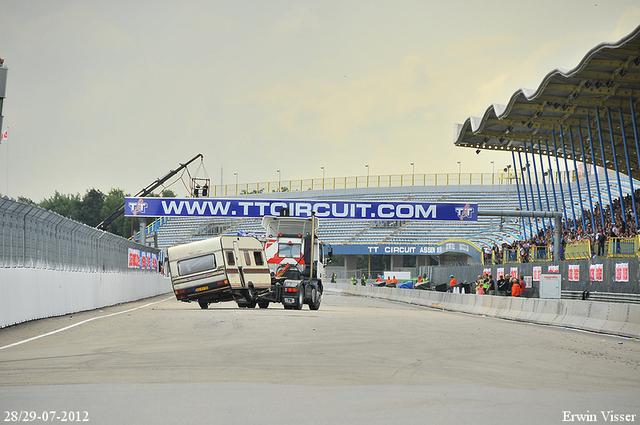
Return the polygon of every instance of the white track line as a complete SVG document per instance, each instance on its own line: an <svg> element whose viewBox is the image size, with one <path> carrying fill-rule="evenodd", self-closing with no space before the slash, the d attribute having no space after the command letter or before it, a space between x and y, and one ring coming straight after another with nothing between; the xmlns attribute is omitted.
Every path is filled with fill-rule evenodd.
<svg viewBox="0 0 640 425"><path fill-rule="evenodd" d="M95 317L67 326L63 328L40 335L20 341L7 345L0 347L0 351L1 350L19 345L41 338L55 334L75 327L89 322L98 319L106 318L117 315L133 311L147 307L151 305L163 302L173 298L174 297L168 297L168 298L141 306L127 310L114 313L102 316Z"/></svg>

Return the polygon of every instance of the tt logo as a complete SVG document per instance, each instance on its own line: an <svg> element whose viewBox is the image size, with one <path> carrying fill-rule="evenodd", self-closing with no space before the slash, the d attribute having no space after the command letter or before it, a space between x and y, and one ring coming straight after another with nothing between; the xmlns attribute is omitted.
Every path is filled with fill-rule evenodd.
<svg viewBox="0 0 640 425"><path fill-rule="evenodd" d="M460 220L464 220L465 218L469 218L473 215L474 211L474 208L470 207L468 204L464 206L466 207L459 207L455 208L457 214L460 219Z"/></svg>
<svg viewBox="0 0 640 425"><path fill-rule="evenodd" d="M133 215L136 215L140 213L144 214L146 209L149 205L142 199L140 199L136 202L129 202L128 205Z"/></svg>

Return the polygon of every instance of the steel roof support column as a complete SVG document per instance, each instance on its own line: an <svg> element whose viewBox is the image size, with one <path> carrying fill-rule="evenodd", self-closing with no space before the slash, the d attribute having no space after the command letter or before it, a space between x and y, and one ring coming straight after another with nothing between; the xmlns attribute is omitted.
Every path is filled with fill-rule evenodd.
<svg viewBox="0 0 640 425"><path fill-rule="evenodd" d="M621 107L619 108L620 122L624 149L628 176L629 180L634 217L636 229L638 228L638 220L636 208L635 197L633 182L631 175L630 160L629 162L628 148L626 142L626 134L624 126L623 116ZM623 211L623 215L626 214L624 210L624 206L621 201Z"/></svg>
<svg viewBox="0 0 640 425"><path fill-rule="evenodd" d="M536 183L536 188L538 193L538 197L540 210L541 212L543 210L542 203L540 188L537 171L537 168L535 162L535 157L534 150L533 139L530 139L531 148L532 154L532 161L534 169L534 175ZM542 219L542 225L544 231L544 219ZM536 221L537 223L537 218Z"/></svg>
<svg viewBox="0 0 640 425"><path fill-rule="evenodd" d="M614 223L613 208L613 204L609 180L608 175L608 169L606 165L606 160L604 148L604 141L602 135L602 131L598 108L599 107L595 106L596 113L598 134L599 136L603 167L605 174L608 195L609 201L609 207L611 215L611 222ZM603 229L604 231L604 224Z"/></svg>
<svg viewBox="0 0 640 425"><path fill-rule="evenodd" d="M551 184L552 186L554 203L555 207L555 210L558 211L557 196L553 179L553 172L552 167L551 156L549 152L549 148L548 141L545 141L548 160L549 168L549 172Z"/></svg>
<svg viewBox="0 0 640 425"><path fill-rule="evenodd" d="M521 171L523 186L524 195L526 210L529 211L528 198L526 187L526 180L524 174L524 169L522 165L522 161L521 154L520 151L518 157ZM532 233L532 226L530 217L528 218L529 226L529 237L531 237ZM525 237L526 239L526 235L525 233Z"/></svg>
<svg viewBox="0 0 640 425"><path fill-rule="evenodd" d="M568 127L569 131L569 135L571 144L572 156L574 167L576 174L578 193L580 207L581 213L582 228L586 233L586 226L584 216L584 209L581 192L579 176L577 172L577 164L574 145L572 130L570 124Z"/></svg>
<svg viewBox="0 0 640 425"><path fill-rule="evenodd" d="M543 161L541 145L540 144L541 142L538 143L539 149L539 157L542 174L542 178L543 182L546 201L547 209L547 211L550 211L550 207L548 193L545 176L544 173L544 165ZM551 218L549 220L549 229L552 230L553 228L553 222ZM548 152L548 144L547 146L547 154ZM549 170L549 174L550 172L552 170Z"/></svg>
<svg viewBox="0 0 640 425"><path fill-rule="evenodd" d="M582 154L582 161L585 172L585 176L587 189L587 194L589 202L590 213L591 217L591 224L592 232L596 232L596 223L593 210L593 205L590 188L590 184L589 173L586 166L586 159L582 133L580 125L578 127L578 134L580 142L580 146Z"/></svg>
<svg viewBox="0 0 640 425"><path fill-rule="evenodd" d="M561 195L562 203L562 211L564 216L565 222L565 227L569 228L568 223L568 219L566 210L566 206L564 196L564 191L562 186L559 162L556 141L555 131L552 129L552 136L553 140L554 150L556 161L557 171L559 178L560 189L559 190Z"/></svg>
<svg viewBox="0 0 640 425"><path fill-rule="evenodd" d="M605 223L604 219L602 199L601 194L598 176L595 155L593 145L593 141L591 135L591 129L589 115L586 116L587 121L590 149L592 158L592 162L594 169L594 174L596 182L596 185L599 203L599 209L601 221L601 228L604 232L605 227ZM603 165L605 163L603 157L602 161Z"/></svg>
<svg viewBox="0 0 640 425"><path fill-rule="evenodd" d="M525 166L529 183L529 192L531 196L531 201L533 211L536 211L534 193L532 185L532 180L530 170L530 165L528 161L528 155L526 149L526 141L525 144L525 148L524 152L525 160L526 165ZM536 236L540 231L537 218L534 218L534 220L536 231Z"/></svg>
<svg viewBox="0 0 640 425"><path fill-rule="evenodd" d="M617 156L616 154L614 137L612 125L610 108L606 107L608 121L609 127L610 138L613 156L613 160L615 168L617 180L618 181L619 197L620 206L622 211L622 216L623 222L626 229L626 219L624 209L622 188L620 176L617 161ZM612 212L613 215L613 209ZM615 224L615 218L614 221Z"/></svg>
<svg viewBox="0 0 640 425"><path fill-rule="evenodd" d="M636 146L636 151L638 158L638 163L640 167L640 150L638 136L637 127L635 117L635 113L633 99L632 97L629 98L630 102L630 108L634 133L635 144ZM637 213L636 215L636 221L637 219ZM631 180L631 174L629 177L630 177ZM635 202L634 205L635 207Z"/></svg>
<svg viewBox="0 0 640 425"><path fill-rule="evenodd" d="M514 151L512 151L512 155L513 165L516 183L518 195L519 205L520 210L523 210L521 196L518 179L517 170L515 159L515 155ZM526 239L525 225L524 221L524 217L521 217L522 228L522 232L525 239Z"/></svg>
<svg viewBox="0 0 640 425"><path fill-rule="evenodd" d="M563 148L563 157L565 165L565 170L567 174L567 181L569 194L570 198L571 208L573 220L573 226L574 230L577 230L577 226L576 219L575 210L573 202L572 190L570 180L570 175L568 167L568 162L567 158L562 125L560 125L560 135L561 141ZM564 199L563 202L564 204Z"/></svg>

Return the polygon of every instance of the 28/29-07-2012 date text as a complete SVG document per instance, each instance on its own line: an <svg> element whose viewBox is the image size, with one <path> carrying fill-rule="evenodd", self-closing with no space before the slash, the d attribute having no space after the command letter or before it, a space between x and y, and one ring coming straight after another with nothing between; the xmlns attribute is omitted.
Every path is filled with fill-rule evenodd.
<svg viewBox="0 0 640 425"><path fill-rule="evenodd" d="M20 410L21 411L4 411L4 422L31 422L35 421L48 422L89 422L89 413L86 411L44 411L40 412Z"/></svg>

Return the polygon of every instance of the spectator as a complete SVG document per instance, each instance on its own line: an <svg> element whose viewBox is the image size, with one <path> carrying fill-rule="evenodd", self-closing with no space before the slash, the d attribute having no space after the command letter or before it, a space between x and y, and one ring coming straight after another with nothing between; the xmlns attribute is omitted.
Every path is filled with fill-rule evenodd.
<svg viewBox="0 0 640 425"><path fill-rule="evenodd" d="M519 283L516 278L511 278L511 296L515 297L519 297L520 295L520 289L521 287Z"/></svg>
<svg viewBox="0 0 640 425"><path fill-rule="evenodd" d="M504 276L500 276L497 282L497 295L502 296L506 296L508 291L508 287L509 281L507 278L506 280Z"/></svg>
<svg viewBox="0 0 640 425"><path fill-rule="evenodd" d="M484 295L484 289L483 280L481 275L478 275L477 281L475 282L475 286L476 294L480 295Z"/></svg>

